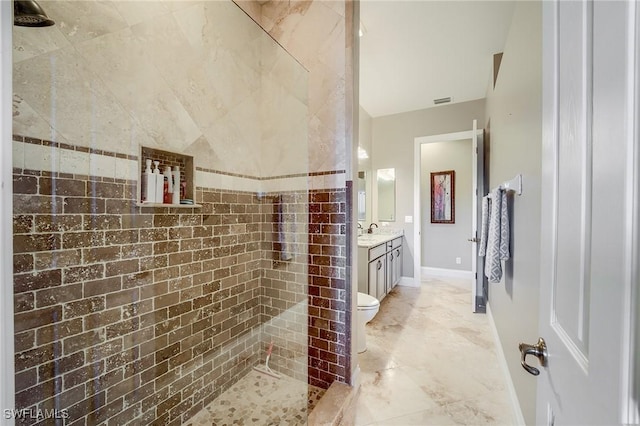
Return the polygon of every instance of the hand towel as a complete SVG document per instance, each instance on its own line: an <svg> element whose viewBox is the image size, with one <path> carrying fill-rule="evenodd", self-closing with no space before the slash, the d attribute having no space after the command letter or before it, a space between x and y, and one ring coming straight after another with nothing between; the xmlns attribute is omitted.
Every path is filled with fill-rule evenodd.
<svg viewBox="0 0 640 426"><path fill-rule="evenodd" d="M483 197L482 201L481 234L479 251L478 255L483 257L486 255L487 241L489 224L490 206L490 197L491 196L487 195Z"/></svg>
<svg viewBox="0 0 640 426"><path fill-rule="evenodd" d="M485 267L485 274L491 283L499 283L502 277L502 265L501 261L509 259L510 255L509 250L509 234L510 234L506 191L499 189L494 189L490 195L491 203L489 209L489 225L487 239Z"/></svg>
<svg viewBox="0 0 640 426"><path fill-rule="evenodd" d="M500 190L500 196L501 200L500 205L500 260L508 260L510 257L510 253L509 249L510 243L510 227L508 209L508 199L506 190Z"/></svg>
<svg viewBox="0 0 640 426"><path fill-rule="evenodd" d="M293 257L289 249L288 237L290 237L289 228L284 210L285 208L282 196L278 196L274 201L275 203L277 230L277 241L280 246L279 252L281 261L290 261Z"/></svg>

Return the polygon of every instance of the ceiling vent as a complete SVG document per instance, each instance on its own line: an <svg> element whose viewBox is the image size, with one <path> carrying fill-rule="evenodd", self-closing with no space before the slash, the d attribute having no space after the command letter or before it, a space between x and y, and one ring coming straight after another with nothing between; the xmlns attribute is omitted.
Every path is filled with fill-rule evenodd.
<svg viewBox="0 0 640 426"><path fill-rule="evenodd" d="M452 99L451 97L448 97L444 98L434 99L434 104L438 105L441 104L448 103L452 101Z"/></svg>

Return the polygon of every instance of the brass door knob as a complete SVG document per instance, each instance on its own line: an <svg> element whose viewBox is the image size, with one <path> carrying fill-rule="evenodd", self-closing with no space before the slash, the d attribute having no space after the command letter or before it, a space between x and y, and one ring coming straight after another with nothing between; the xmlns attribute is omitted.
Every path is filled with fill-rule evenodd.
<svg viewBox="0 0 640 426"><path fill-rule="evenodd" d="M540 373L539 369L531 366L526 363L526 355L532 355L538 358L541 366L546 366L548 357L546 344L543 338L539 338L538 342L534 345L523 343L519 343L519 349L521 353L521 364L524 369L531 374L535 376L539 375Z"/></svg>

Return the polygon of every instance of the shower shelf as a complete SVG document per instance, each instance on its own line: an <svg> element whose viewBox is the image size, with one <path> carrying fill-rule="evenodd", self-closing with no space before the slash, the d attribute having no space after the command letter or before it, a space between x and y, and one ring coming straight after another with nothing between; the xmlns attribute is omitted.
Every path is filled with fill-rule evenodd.
<svg viewBox="0 0 640 426"><path fill-rule="evenodd" d="M146 203L141 201L141 184L143 176L142 172L146 168L145 159L159 160L161 172L167 165L173 169L176 165L180 167L181 180L184 186L184 193L181 198L195 200L194 175L194 165L193 156L161 150L154 148L141 146L139 158L139 175L137 189L137 198L136 207L164 208L176 208L180 209L189 208L199 208L203 206L199 204L176 204L154 203Z"/></svg>

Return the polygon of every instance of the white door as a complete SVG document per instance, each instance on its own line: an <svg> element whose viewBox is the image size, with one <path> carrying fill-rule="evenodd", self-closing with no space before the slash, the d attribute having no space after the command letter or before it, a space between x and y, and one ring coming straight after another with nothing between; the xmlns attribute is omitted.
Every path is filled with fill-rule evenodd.
<svg viewBox="0 0 640 426"><path fill-rule="evenodd" d="M472 195L472 207L471 236L468 240L471 244L472 275L471 286L472 304L471 304L473 312L478 313L485 313L488 297L485 284L487 283L484 273L484 257L479 256L478 244L480 238L479 231L481 218L481 211L482 199L485 193L484 176L484 153L483 130L478 131L477 126L477 120L473 120L472 151L472 185L474 192Z"/></svg>
<svg viewBox="0 0 640 426"><path fill-rule="evenodd" d="M634 126L638 125L637 94L638 74L634 56L638 51L636 1L558 1L543 1L543 140L540 335L546 342L548 356L538 380L537 424L621 424L630 420L629 397L633 373L630 339L633 327L631 297L638 254L633 255L633 244L637 242L637 209L633 203L638 201L638 146L634 142ZM530 366L539 367L538 361L531 355L525 360Z"/></svg>

